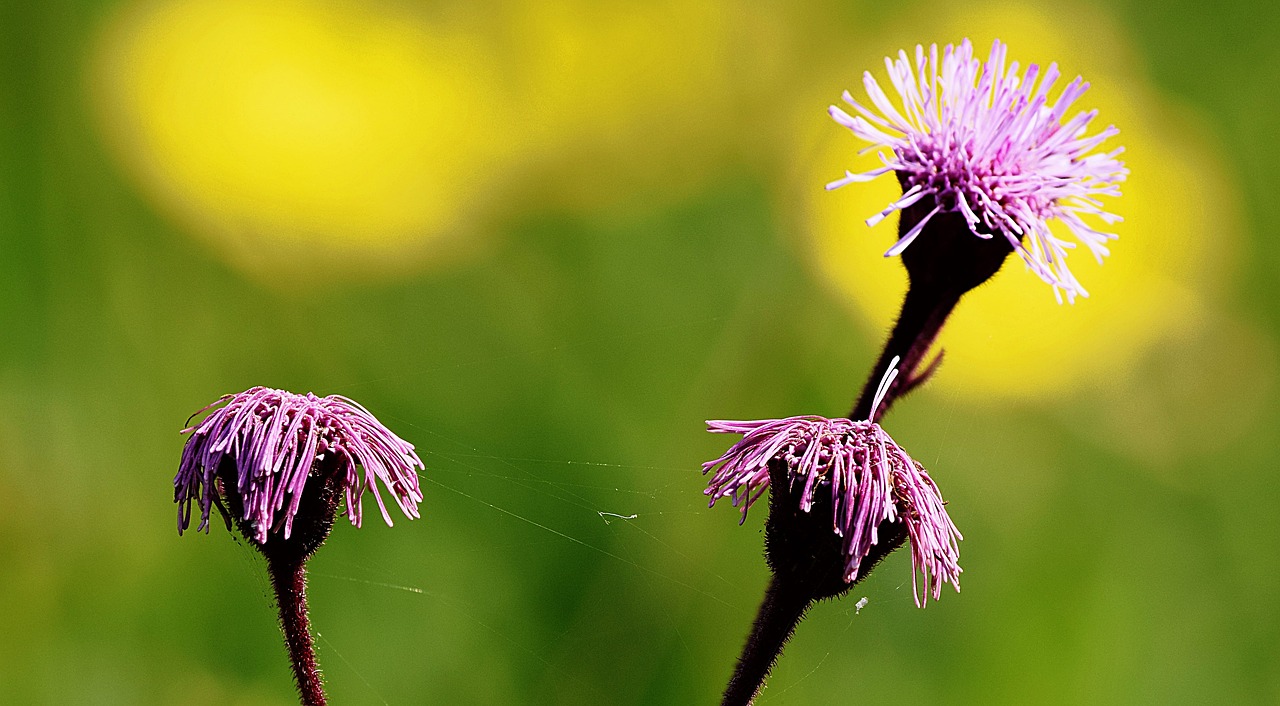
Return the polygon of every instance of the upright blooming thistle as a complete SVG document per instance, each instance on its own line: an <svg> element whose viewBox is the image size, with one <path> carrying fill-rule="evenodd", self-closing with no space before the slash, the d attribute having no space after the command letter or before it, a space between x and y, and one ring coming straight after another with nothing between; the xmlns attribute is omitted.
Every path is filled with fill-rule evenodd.
<svg viewBox="0 0 1280 706"><path fill-rule="evenodd" d="M1007 46L996 40L985 64L976 57L967 38L959 46L947 45L940 60L937 45L916 47L914 62L903 50L896 61L886 57L886 67L898 100L892 100L868 71L863 83L874 110L859 103L846 91L843 97L857 115L831 105L830 116L878 151L884 166L862 174L851 173L827 185L828 190L895 172L904 190L902 196L866 221L870 225L919 203L917 221L904 231L885 256L896 255L906 249L938 214L959 213L973 235L984 240L1000 234L1019 253L1029 268L1052 286L1059 299L1088 295L1067 266L1067 253L1077 244L1054 235L1047 222L1056 218L1100 260L1109 253L1106 242L1116 236L1086 223L1085 216L1111 225L1121 218L1105 211L1099 197L1120 195L1119 185L1129 173L1117 158L1123 147L1099 154L1092 151L1119 131L1113 126L1091 135L1086 132L1098 111L1080 112L1063 122L1070 108L1090 85L1076 76L1051 103L1049 95L1060 76L1056 63L1043 70L1033 63L1022 73L1018 62L1006 63Z"/></svg>
<svg viewBox="0 0 1280 706"><path fill-rule="evenodd" d="M946 513L938 488L922 467L903 451L881 427L873 422L799 415L791 418L751 421L708 421L709 432L743 434L743 438L718 459L703 464L704 472L716 470L705 492L712 506L720 499L730 497L745 521L748 510L770 485L770 464L785 464L788 483L801 511L809 513L819 493L829 494L833 534L842 538L843 580L850 584L858 577L862 562L881 540L880 532L886 523L904 522L912 548L913 588L917 605L923 607L929 595L938 600L943 583L951 583L959 590L958 542L962 537Z"/></svg>
<svg viewBox="0 0 1280 706"><path fill-rule="evenodd" d="M184 432L190 434L174 482L179 534L190 526L191 504L198 503L202 514L198 529L207 531L212 505L222 499L216 479L224 463L234 464L234 487L222 490L238 494L244 511L239 519L251 526L251 538L260 545L267 542L270 533L279 529L283 538L288 540L308 482L315 484L318 463L331 461L345 495L345 512L356 527L362 522L362 495L371 489L385 522L393 523L377 486L385 486L407 517L418 518L417 504L422 498L416 470L424 468L412 445L395 435L359 404L338 394L322 398L257 386L242 393L225 396L211 406L224 405Z"/></svg>

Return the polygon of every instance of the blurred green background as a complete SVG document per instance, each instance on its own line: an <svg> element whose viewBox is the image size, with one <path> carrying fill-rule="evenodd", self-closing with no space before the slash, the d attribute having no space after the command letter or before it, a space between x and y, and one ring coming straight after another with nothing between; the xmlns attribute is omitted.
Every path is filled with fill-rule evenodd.
<svg viewBox="0 0 1280 706"><path fill-rule="evenodd" d="M1049 50L1096 85L1080 106L1100 105L1131 147L1132 189L1115 207L1129 218L1109 265L1079 271L1094 298L1065 308L1016 264L961 305L981 321L943 342L957 353L935 384L896 407L885 426L936 478L962 531L963 590L922 611L912 607L908 556L900 551L843 601L819 606L801 627L759 703L1274 703L1280 700L1276 341L1280 326L1276 116L1280 107L1280 5L1265 2L945 5L939 3L539 2L25 2L0 3L0 639L0 703L285 704L295 699L260 560L216 523L208 535L177 536L171 484L187 415L224 393L259 385L353 396L424 453L423 520L338 528L312 564L311 604L333 704L676 704L716 702L766 583L760 511L739 528L731 508L705 508L699 466L731 441L703 433L702 420L844 413L874 358L895 290L843 272L898 272L896 260L843 260L831 242L888 243L854 216L833 222L822 209L861 197L820 191L859 146L826 118L823 109L901 46L1002 36L1018 58Z"/></svg>

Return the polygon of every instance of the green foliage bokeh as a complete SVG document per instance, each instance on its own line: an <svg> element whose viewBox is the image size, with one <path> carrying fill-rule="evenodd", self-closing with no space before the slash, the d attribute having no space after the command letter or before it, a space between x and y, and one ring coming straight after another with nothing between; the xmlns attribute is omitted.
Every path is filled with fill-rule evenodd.
<svg viewBox="0 0 1280 706"><path fill-rule="evenodd" d="M110 3L18 2L0 4L0 636L0 703L290 703L294 697L260 561L215 521L209 535L176 536L171 484L187 415L222 394L258 384L355 397L424 453L423 519L386 528L372 512L359 532L342 522L312 564L311 611L334 704L714 703L767 581L760 553L763 506L739 528L731 508L706 509L698 467L728 441L702 433L702 419L842 413L861 383L878 345L807 267L768 164L728 155L702 184L582 211L529 196L513 198L483 253L405 277L348 282L339 266L315 272L304 288L277 288L240 275L143 198L105 149L87 95L85 65ZM1280 698L1280 605L1271 597L1280 574L1276 396L1240 412L1241 437L1209 456L1189 454L1148 464L1080 432L1072 422L1085 403L974 409L942 396L919 396L900 406L889 421L893 435L935 474L962 532L963 590L920 612L911 606L908 557L894 555L849 600L817 607L792 643L760 703L1273 703ZM1280 13L1272 3L1126 2L1112 9L1156 86L1206 117L1242 190L1248 241L1227 298L1232 311L1271 340L1280 332L1280 242L1274 228L1280 147L1273 134L1280 107ZM793 12L823 42L891 20L885 7L817 3ZM1219 380L1224 397L1255 382L1206 365L1194 374ZM725 123L751 145L751 124Z"/></svg>

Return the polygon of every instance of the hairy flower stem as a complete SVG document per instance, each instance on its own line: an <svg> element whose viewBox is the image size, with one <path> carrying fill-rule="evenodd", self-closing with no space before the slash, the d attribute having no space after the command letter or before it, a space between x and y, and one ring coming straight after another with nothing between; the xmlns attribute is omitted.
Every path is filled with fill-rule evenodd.
<svg viewBox="0 0 1280 706"><path fill-rule="evenodd" d="M1007 239L999 237L982 238L976 237L958 212L936 214L927 224L914 243L901 253L901 260L908 274L909 284L897 321L850 415L850 419L879 421L895 401L929 378L940 361L940 356L922 370L917 370L947 319L964 295L988 280L999 270L1013 249ZM905 208L899 221L899 237L903 236L919 222L933 206L933 200L926 199ZM899 357L899 374L891 383L880 405L873 412L877 388L895 357Z"/></svg>
<svg viewBox="0 0 1280 706"><path fill-rule="evenodd" d="M897 399L928 378L934 368L933 363L922 372L916 370L936 338L946 320L959 301L961 294L931 291L913 284L906 294L898 319L878 360L873 367L865 385L849 416L853 420L867 420L878 422ZM879 406L873 412L872 408L877 388L895 358L899 358L898 366L900 373L890 384Z"/></svg>
<svg viewBox="0 0 1280 706"><path fill-rule="evenodd" d="M808 513L799 509L785 465L777 462L770 467L770 513L766 528L766 558L774 576L723 699L723 706L749 705L762 687L793 631L813 601L841 596L905 541L907 534L901 522L881 524L879 541L863 559L854 581L845 583L843 539L832 531L830 499L816 501ZM901 258L910 283L897 321L850 415L850 420L878 422L896 400L926 380L937 367L940 356L920 370L920 364L963 295L995 275L1013 249L1006 239L975 237L959 213L936 213ZM904 208L899 223L899 237L911 230L934 205L928 199ZM896 357L899 373L874 411L877 388Z"/></svg>
<svg viewBox="0 0 1280 706"><path fill-rule="evenodd" d="M868 575L872 567L906 540L906 532L894 534L875 548L865 560L864 567L852 583L844 584L837 592L824 595L816 594L810 581L789 574L775 573L768 587L754 623L722 699L722 706L748 706L754 702L794 631L809 609L817 600L836 597L846 592Z"/></svg>
<svg viewBox="0 0 1280 706"><path fill-rule="evenodd" d="M286 538L278 527L269 532L267 541L259 543L255 540L256 532L253 521L245 519L243 496L236 490L236 466L232 459L224 459L219 468L218 477L229 511L241 533L265 558L277 601L280 622L302 706L322 706L326 703L310 630L305 591L306 586L305 571L306 562L323 543L332 529L341 495L341 474L333 455L312 465L312 473L318 482L308 483L302 494L291 535Z"/></svg>
<svg viewBox="0 0 1280 706"><path fill-rule="evenodd" d="M766 529L766 556L774 574L722 700L722 706L747 706L753 703L794 631L814 601L842 595L865 577L878 562L902 544L907 534L896 524L880 528L887 534L865 559L854 582L844 583L841 539L831 532L829 501L816 503L809 513L798 510L784 468L771 468L770 513ZM963 293L914 284L908 289L899 318L853 409L849 419L878 422L897 398L907 393L931 374L937 361L920 373L915 371ZM901 374L897 375L873 415L872 405L879 384L896 356Z"/></svg>
<svg viewBox="0 0 1280 706"><path fill-rule="evenodd" d="M825 496L818 496L809 512L801 510L796 494L802 490L791 488L785 463L773 463L770 469L770 510L766 528L766 558L773 575L754 624L722 699L723 706L745 706L753 702L797 625L814 602L841 596L868 575L877 564L905 541L907 534L902 523L888 523L880 527L880 540L862 560L858 573L852 582L845 582L843 538L831 532L832 500Z"/></svg>
<svg viewBox="0 0 1280 706"><path fill-rule="evenodd" d="M744 706L752 703L789 639L813 601L787 583L775 577L769 584L751 632L722 699L722 706Z"/></svg>
<svg viewBox="0 0 1280 706"><path fill-rule="evenodd" d="M326 700L322 685L309 624L305 592L305 561L302 557L273 555L268 557L268 569L277 600L280 621L302 706L324 706Z"/></svg>

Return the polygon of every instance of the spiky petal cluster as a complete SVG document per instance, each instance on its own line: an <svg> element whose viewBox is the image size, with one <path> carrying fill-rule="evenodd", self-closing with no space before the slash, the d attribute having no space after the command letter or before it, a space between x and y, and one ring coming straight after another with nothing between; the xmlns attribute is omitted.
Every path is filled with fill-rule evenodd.
<svg viewBox="0 0 1280 706"><path fill-rule="evenodd" d="M876 111L860 105L846 90L842 98L858 113L852 116L837 106L830 106L831 117L875 148L888 148L891 153L879 152L885 166L862 174L851 173L827 185L828 190L895 172L903 185L904 194L866 222L870 225L921 200L933 207L885 255L896 255L906 248L938 213L960 212L974 235L986 239L997 233L1008 239L1030 268L1052 286L1060 301L1064 292L1069 300L1086 293L1066 264L1067 252L1077 244L1054 236L1047 222L1057 217L1101 261L1114 234L1099 231L1084 221L1086 214L1110 225L1122 219L1103 210L1098 196L1120 196L1119 184L1129 173L1117 158L1124 148L1090 155L1091 151L1119 131L1113 126L1089 136L1085 132L1098 111L1081 112L1063 123L1067 110L1090 86L1077 75L1051 103L1048 96L1060 75L1055 62L1044 70L1032 63L1023 75L1017 61L1006 64L1007 46L996 40L986 63L974 57L972 44L966 39L959 46L947 45L939 62L938 45L917 46L913 62L903 50L896 61L886 57L886 68L899 100L893 102L868 71L864 75L864 87Z"/></svg>
<svg viewBox="0 0 1280 706"><path fill-rule="evenodd" d="M793 492L799 486L799 508L808 513L818 492L831 493L834 533L843 538L846 582L853 582L864 558L878 541L882 523L905 522L912 549L913 587L917 605L923 606L931 594L937 601L943 584L950 582L959 590L958 541L963 538L950 519L936 485L920 465L910 458L877 423L855 420L802 416L781 419L746 421L707 421L709 432L743 434L743 438L719 458L703 464L704 473L716 470L704 494L711 497L710 505L727 496L740 508L743 522L750 507L770 485L769 465L773 460L785 463Z"/></svg>
<svg viewBox="0 0 1280 706"><path fill-rule="evenodd" d="M284 537L288 539L303 490L318 460L335 457L346 499L345 512L356 527L362 523L362 495L370 488L388 525L393 524L378 488L379 481L389 490L404 513L412 519L419 517L417 505L422 499L416 470L425 468L411 444L397 437L360 404L338 395L321 398L257 386L244 392L225 396L201 411L223 404L198 424L182 431L190 434L174 481L179 533L189 527L192 502L201 507L200 530L207 531L211 508L218 490L215 477L224 458L235 461L237 492L243 501L244 519L251 523L257 543L266 543L269 532L282 526Z"/></svg>

